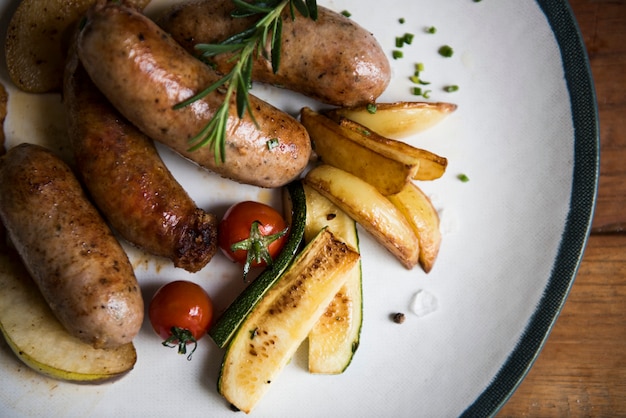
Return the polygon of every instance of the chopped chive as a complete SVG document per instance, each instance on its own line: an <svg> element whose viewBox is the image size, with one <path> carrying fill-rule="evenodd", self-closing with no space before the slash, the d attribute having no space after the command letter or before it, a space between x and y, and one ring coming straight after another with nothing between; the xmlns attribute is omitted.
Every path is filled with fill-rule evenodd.
<svg viewBox="0 0 626 418"><path fill-rule="evenodd" d="M401 48L404 44L404 40L403 37L396 37L395 40L395 45L397 48Z"/></svg>
<svg viewBox="0 0 626 418"><path fill-rule="evenodd" d="M394 59L398 59L403 57L403 52L398 50L394 50L392 53L393 60Z"/></svg>
<svg viewBox="0 0 626 418"><path fill-rule="evenodd" d="M423 92L422 96L427 99L431 97L430 96L431 90L427 90Z"/></svg>
<svg viewBox="0 0 626 418"><path fill-rule="evenodd" d="M377 110L377 108L376 104L370 103L366 106L367 111L371 114L375 114Z"/></svg>
<svg viewBox="0 0 626 418"><path fill-rule="evenodd" d="M459 174L457 177L460 181L465 183L468 182L469 182L469 177L465 174Z"/></svg>
<svg viewBox="0 0 626 418"><path fill-rule="evenodd" d="M404 24L405 22L405 18L399 18L398 21L400 24Z"/></svg>
<svg viewBox="0 0 626 418"><path fill-rule="evenodd" d="M341 14L346 17L348 18L352 16L350 12L346 10L342 10L344 11L341 11Z"/></svg>
<svg viewBox="0 0 626 418"><path fill-rule="evenodd" d="M446 57L452 57L454 51L453 50L450 46L446 45L440 47L438 51L441 56Z"/></svg>
<svg viewBox="0 0 626 418"><path fill-rule="evenodd" d="M444 87L444 91L449 92L455 92L459 90L459 86L457 85L451 85Z"/></svg>
<svg viewBox="0 0 626 418"><path fill-rule="evenodd" d="M279 142L278 138L273 138L269 140L266 143L268 150L271 150L279 146Z"/></svg>
<svg viewBox="0 0 626 418"><path fill-rule="evenodd" d="M416 74L412 76L411 75L410 80L415 84L420 84L420 79L418 75Z"/></svg>
<svg viewBox="0 0 626 418"><path fill-rule="evenodd" d="M414 34L410 33L405 33L403 37L404 43L408 44L409 45L411 44L414 38Z"/></svg>
<svg viewBox="0 0 626 418"><path fill-rule="evenodd" d="M415 71L418 72L424 71L424 67L425 68L423 63L416 63L415 66Z"/></svg>
<svg viewBox="0 0 626 418"><path fill-rule="evenodd" d="M419 87L413 87L412 90L412 94L416 96L421 96L422 94L422 89Z"/></svg>
<svg viewBox="0 0 626 418"><path fill-rule="evenodd" d="M427 28L426 27L425 31L430 34L435 34L437 31L436 27L432 26L431 26Z"/></svg>

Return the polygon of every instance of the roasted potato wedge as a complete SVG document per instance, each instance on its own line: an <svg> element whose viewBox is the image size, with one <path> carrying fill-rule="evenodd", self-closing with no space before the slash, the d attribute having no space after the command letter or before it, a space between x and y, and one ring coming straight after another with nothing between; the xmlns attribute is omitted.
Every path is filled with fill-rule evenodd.
<svg viewBox="0 0 626 418"><path fill-rule="evenodd" d="M403 214L384 196L374 187L360 178L338 168L325 164L315 167L305 175L304 182L327 198L350 216L357 222L402 263L409 270L419 263L419 241L412 228Z"/></svg>
<svg viewBox="0 0 626 418"><path fill-rule="evenodd" d="M344 117L359 123L384 136L396 139L403 138L423 131L439 123L457 108L456 104L441 102L396 102L394 103L382 103L376 104L376 111L370 111L371 105L348 108L337 108L329 111L328 115L332 118Z"/></svg>
<svg viewBox="0 0 626 418"><path fill-rule="evenodd" d="M37 93L60 91L63 74L63 69L70 33L74 25L96 0L22 0L11 19L8 28L5 43L6 61L10 78L17 87L26 92ZM143 9L150 0L127 0L127 4Z"/></svg>
<svg viewBox="0 0 626 418"><path fill-rule="evenodd" d="M407 165L417 165L420 167L413 176L413 180L434 180L439 178L444 174L447 167L447 159L429 151L414 147L404 142L385 137L356 122L342 117L339 121L339 125L356 133L351 138L364 144L366 147L383 155L401 162Z"/></svg>
<svg viewBox="0 0 626 418"><path fill-rule="evenodd" d="M421 266L426 273L430 272L438 255L441 242L440 222L438 213L429 198L418 186L413 183L409 183L400 193L393 195L387 197L408 220L419 240L419 262Z"/></svg>
<svg viewBox="0 0 626 418"><path fill-rule="evenodd" d="M3 252L0 256L0 318L0 329L7 343L21 361L36 371L53 378L68 381L88 383L96 383L120 377L134 368L137 357L134 345L129 343L114 349L96 349L69 334L53 314L35 284L17 258L17 253L12 258Z"/></svg>
<svg viewBox="0 0 626 418"><path fill-rule="evenodd" d="M308 131L312 141L315 153L325 163L337 167L358 177L375 187L382 195L388 195L400 192L411 178L415 176L419 169L419 161L413 160L409 163L389 157L369 148L360 137L363 134L343 127L327 117L308 108L302 108L301 113L301 122Z"/></svg>

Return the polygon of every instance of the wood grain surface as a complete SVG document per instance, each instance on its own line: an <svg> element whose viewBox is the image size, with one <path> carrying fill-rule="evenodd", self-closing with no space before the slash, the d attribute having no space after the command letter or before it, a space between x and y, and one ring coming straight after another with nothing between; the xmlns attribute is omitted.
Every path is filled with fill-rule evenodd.
<svg viewBox="0 0 626 418"><path fill-rule="evenodd" d="M626 0L571 0L570 3L580 27L588 52L597 95L601 135L601 168L597 203L592 232L578 275L564 308L546 344L528 375L499 413L498 417L626 417L626 71Z"/></svg>

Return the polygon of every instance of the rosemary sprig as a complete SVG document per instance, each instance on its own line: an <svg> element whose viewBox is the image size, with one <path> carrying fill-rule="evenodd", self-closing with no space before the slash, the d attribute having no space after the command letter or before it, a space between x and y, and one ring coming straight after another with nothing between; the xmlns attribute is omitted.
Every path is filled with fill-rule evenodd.
<svg viewBox="0 0 626 418"><path fill-rule="evenodd" d="M249 100L249 91L252 86L252 68L254 59L260 55L270 60L275 74L278 70L280 63L282 28L282 11L289 5L292 19L296 19L295 10L306 18L317 19L317 7L316 0L232 0L236 7L230 16L241 18L260 15L260 19L251 27L217 44L198 44L194 47L201 52L202 58L206 59L224 53L232 53L235 64L231 70L216 82L194 96L176 105L175 109L183 108L217 90L224 93L223 101L207 125L195 136L190 140L191 146L190 151L209 145L213 146L216 163L225 162L225 145L230 103L234 94L238 117L242 118L246 112L256 124ZM265 47L270 39L269 57Z"/></svg>

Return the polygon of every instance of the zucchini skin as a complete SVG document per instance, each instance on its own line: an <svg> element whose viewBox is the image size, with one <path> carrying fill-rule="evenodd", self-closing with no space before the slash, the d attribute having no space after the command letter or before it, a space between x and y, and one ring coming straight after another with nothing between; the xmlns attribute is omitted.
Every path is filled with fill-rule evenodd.
<svg viewBox="0 0 626 418"><path fill-rule="evenodd" d="M286 188L292 202L292 219L288 239L281 253L277 256L272 265L267 267L229 306L216 321L209 331L209 335L220 348L225 348L234 334L250 312L267 291L281 276L293 260L303 240L306 222L306 199L301 181L297 180L288 184Z"/></svg>

